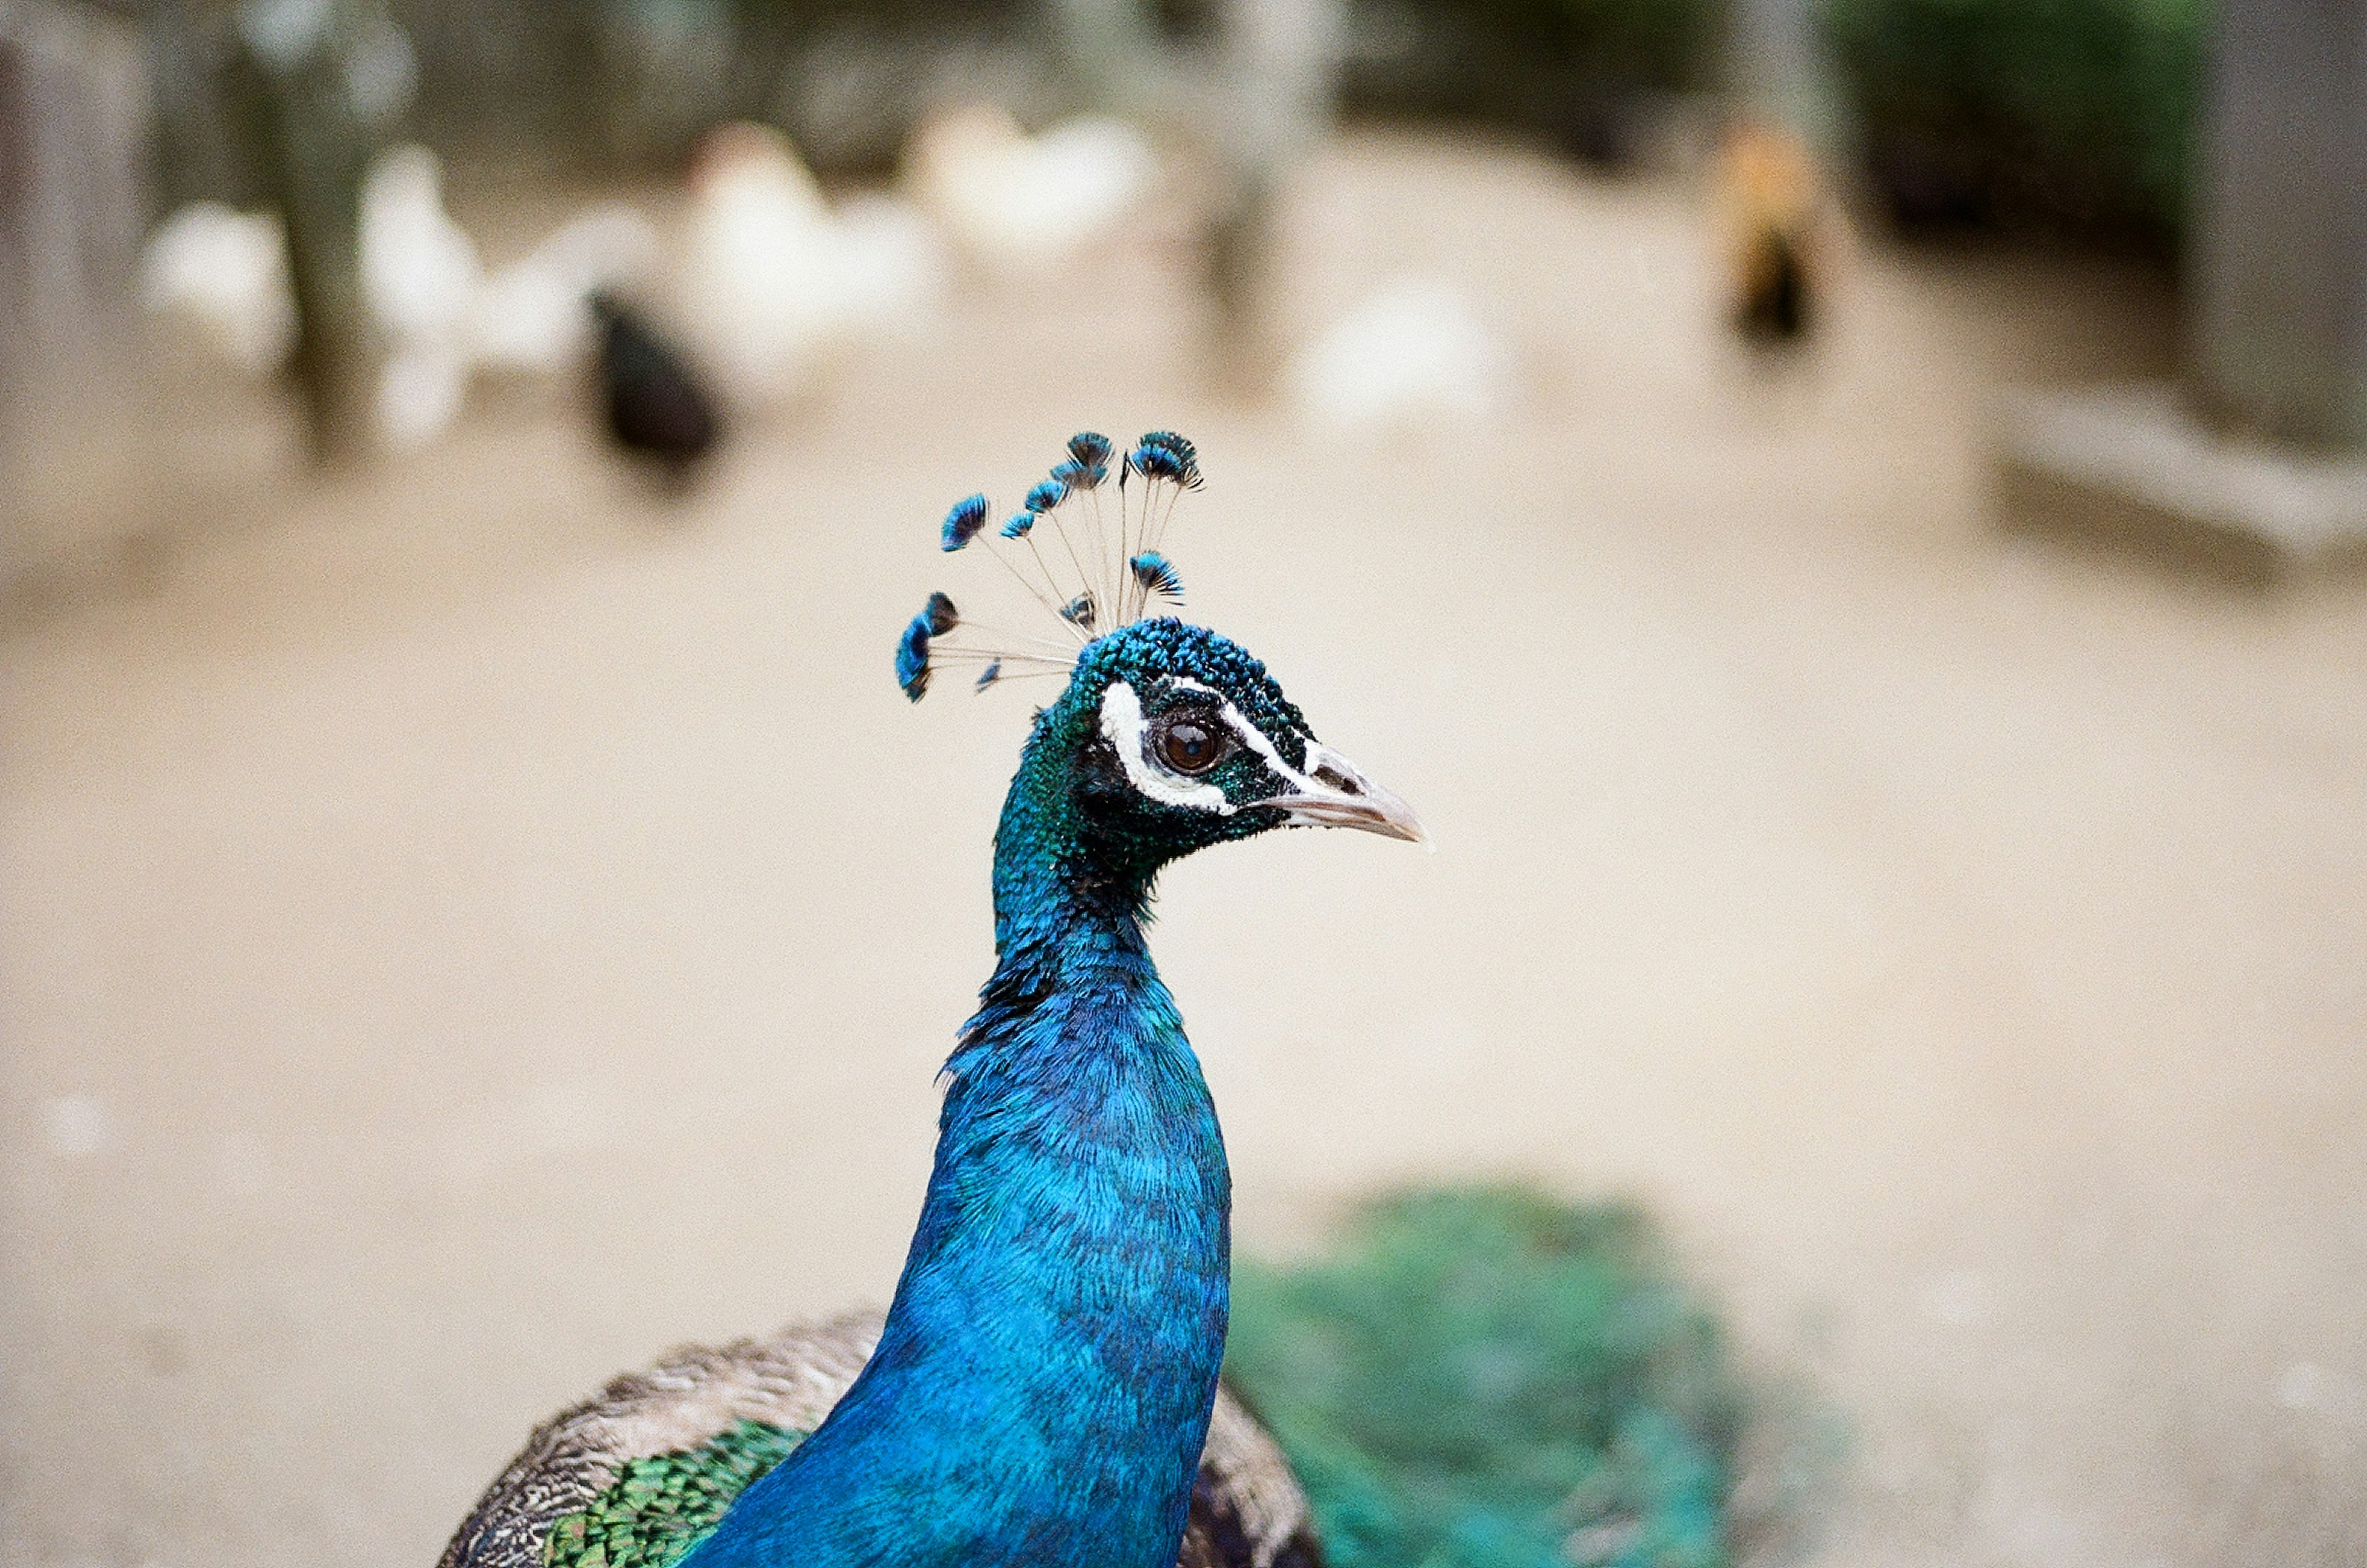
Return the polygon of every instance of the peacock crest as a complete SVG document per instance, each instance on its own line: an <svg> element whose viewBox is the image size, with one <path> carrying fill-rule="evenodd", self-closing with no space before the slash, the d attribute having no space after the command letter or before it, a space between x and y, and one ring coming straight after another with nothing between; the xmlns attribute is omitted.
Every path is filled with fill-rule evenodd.
<svg viewBox="0 0 2367 1568"><path fill-rule="evenodd" d="M994 510L982 492L955 502L943 522L939 544L947 554L977 546L999 561L1059 628L1058 637L995 629L966 619L947 594L934 592L901 632L896 654L897 681L910 700L919 701L941 663L973 671L979 692L1007 679L1068 676L1082 646L1109 632L1184 604L1182 577L1161 547L1181 495L1204 482L1194 443L1171 430L1144 434L1122 460L1108 436L1086 431L1069 438L1062 460L1025 493L1020 508L997 527L987 526Z"/></svg>

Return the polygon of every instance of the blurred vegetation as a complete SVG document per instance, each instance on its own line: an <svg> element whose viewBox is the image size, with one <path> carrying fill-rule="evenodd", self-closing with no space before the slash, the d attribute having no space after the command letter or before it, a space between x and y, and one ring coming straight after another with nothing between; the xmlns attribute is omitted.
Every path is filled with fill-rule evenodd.
<svg viewBox="0 0 2367 1568"><path fill-rule="evenodd" d="M2068 230L2167 244L2180 234L2199 116L2208 17L2202 0L1823 0L1823 29L1863 127L1869 170L1896 217L1911 225L1965 223Z"/></svg>
<svg viewBox="0 0 2367 1568"><path fill-rule="evenodd" d="M1617 162L1626 154L1639 109L1667 94L1707 88L1715 82L1726 20L1724 0L1357 0L1352 6L1352 40L1342 85L1347 107L1370 111L1463 117L1536 130L1598 161Z"/></svg>
<svg viewBox="0 0 2367 1568"><path fill-rule="evenodd" d="M1750 1397L1710 1310L1676 1281L1646 1219L1626 1206L1569 1207L1523 1190L1479 1187L1397 1197L1367 1211L1337 1257L1302 1268L1237 1267L1226 1371L1275 1431L1309 1489L1333 1568L1562 1568L1596 1563L1629 1568L1712 1568L1734 1558L1733 1498Z"/></svg>
<svg viewBox="0 0 2367 1568"><path fill-rule="evenodd" d="M529 6L462 0L387 0L418 51L421 92L411 130L447 149L481 141L597 169L674 167L705 126L737 117L779 123L824 168L884 167L919 116L950 97L990 96L1033 120L1064 110L1048 0L545 0ZM2062 228L2168 243L2180 231L2206 45L2204 0L1816 0L1822 30L1863 132L1869 170L1886 204L1904 222ZM1476 119L1522 129L1608 164L1637 152L1639 132L1668 96L1710 89L1721 79L1729 0L1351 0L1341 92L1349 111ZM223 51L235 0L164 0L153 13L165 113L182 168L167 170L170 195L219 194L255 184L206 129L203 83ZM1155 28L1183 66L1216 39L1218 0L1143 0Z"/></svg>
<svg viewBox="0 0 2367 1568"><path fill-rule="evenodd" d="M1074 110L1073 93L1059 76L1060 29L1051 0L540 0L527 6L479 0L384 0L415 51L419 94L405 131L449 152L496 150L512 167L528 160L584 172L676 168L702 130L723 119L750 118L779 124L820 167L875 171L886 165L919 118L950 99L990 96L1033 121ZM1714 84L1726 0L1350 0L1342 88L1346 107L1370 113L1476 118L1523 129L1609 163L1621 159L1657 98ZM151 28L172 149L164 173L168 195L250 197L259 182L219 129L216 78L234 47L241 0L157 0ZM1141 0L1146 17L1183 75L1218 40L1219 0Z"/></svg>

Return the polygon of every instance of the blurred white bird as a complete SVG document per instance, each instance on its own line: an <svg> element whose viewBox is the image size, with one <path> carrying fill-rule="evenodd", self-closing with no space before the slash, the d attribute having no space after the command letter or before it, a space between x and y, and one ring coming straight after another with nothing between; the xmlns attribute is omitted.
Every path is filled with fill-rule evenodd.
<svg viewBox="0 0 2367 1568"><path fill-rule="evenodd" d="M835 299L838 330L855 342L873 342L917 333L941 306L946 285L944 246L924 215L909 202L881 195L865 195L845 201L836 212Z"/></svg>
<svg viewBox="0 0 2367 1568"><path fill-rule="evenodd" d="M426 148L407 144L388 149L371 164L360 192L358 237L364 301L386 345L376 411L380 435L397 448L420 446L443 430L458 413L465 394L473 359L472 330L482 272L476 246L443 207L440 162Z"/></svg>
<svg viewBox="0 0 2367 1568"><path fill-rule="evenodd" d="M1157 164L1147 138L1129 124L1104 118L1074 118L1031 139L1007 112L993 107L971 106L938 116L921 128L907 150L903 181L914 198L968 255L995 273L1014 276L1053 272L1117 229L1147 197Z"/></svg>
<svg viewBox="0 0 2367 1568"><path fill-rule="evenodd" d="M596 293L640 282L652 270L661 249L660 232L649 218L628 205L608 202L590 209L563 224L524 257L491 274L477 293L472 309L471 336L479 363L489 370L547 374L562 372L589 354L594 342L590 299Z"/></svg>
<svg viewBox="0 0 2367 1568"><path fill-rule="evenodd" d="M861 342L908 328L930 310L942 288L942 264L928 227L901 205L875 197L834 215L787 139L769 128L736 123L711 132L694 170L692 201L674 292L675 314L690 348L738 400L760 401L810 389L844 351Z"/></svg>
<svg viewBox="0 0 2367 1568"><path fill-rule="evenodd" d="M829 226L827 206L811 175L779 133L753 125L727 125L709 134L692 170L692 197L676 295L688 344L737 397L762 399L791 389L815 373L828 335Z"/></svg>
<svg viewBox="0 0 2367 1568"><path fill-rule="evenodd" d="M294 345L297 323L289 275L284 225L275 212L241 213L210 199L186 204L155 230L143 246L139 269L142 306L153 314L194 322L214 349L249 374L265 375L279 367Z"/></svg>
<svg viewBox="0 0 2367 1568"><path fill-rule="evenodd" d="M808 389L849 349L912 333L930 319L945 290L944 248L927 220L905 201L861 197L834 213L785 138L765 128L733 124L712 134L694 172L692 198L667 311L696 355L735 398L755 401ZM549 375L579 364L594 345L590 301L595 293L651 280L663 243L649 218L619 203L595 207L561 226L525 257L487 277L474 243L444 209L438 161L424 147L391 148L371 165L360 194L358 244L363 302L384 350L374 415L382 439L398 449L425 444L458 416L475 368ZM213 202L187 207L152 236L142 259L142 294L152 310L188 318L232 361L260 374L283 364L297 333L283 227L275 214L240 214Z"/></svg>
<svg viewBox="0 0 2367 1568"><path fill-rule="evenodd" d="M1444 281L1407 278L1370 297L1299 353L1290 367L1289 387L1300 412L1314 423L1337 431L1415 431L1443 421L1476 421L1495 414L1510 400L1512 356L1462 292Z"/></svg>

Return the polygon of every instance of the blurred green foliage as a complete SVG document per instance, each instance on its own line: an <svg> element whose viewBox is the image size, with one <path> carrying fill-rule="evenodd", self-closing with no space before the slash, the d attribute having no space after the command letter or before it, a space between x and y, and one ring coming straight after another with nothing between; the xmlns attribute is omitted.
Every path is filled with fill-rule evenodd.
<svg viewBox="0 0 2367 1568"><path fill-rule="evenodd" d="M1954 220L2066 228L2174 241L2181 227L2200 104L2208 16L2201 0L1823 0L1823 28L1863 127L1869 165L1896 214L1909 222Z"/></svg>
<svg viewBox="0 0 2367 1568"><path fill-rule="evenodd" d="M1645 1218L1626 1206L1569 1207L1524 1190L1477 1187L1400 1196L1367 1211L1337 1257L1301 1268L1237 1267L1226 1372L1270 1425L1297 1467L1319 1516L1331 1568L1713 1568L1732 1559L1729 1509L1747 1395L1712 1314L1675 1280Z"/></svg>
<svg viewBox="0 0 2367 1568"><path fill-rule="evenodd" d="M1422 9L1459 14L1531 58L1587 77L1635 86L1671 89L1700 85L1707 79L1722 15L1715 0L1424 0Z"/></svg>
<svg viewBox="0 0 2367 1568"><path fill-rule="evenodd" d="M1615 162L1637 108L1653 96L1706 87L1714 83L1725 22L1725 0L1357 0L1351 7L1351 39L1343 85L1349 105L1365 109L1469 117L1533 129L1576 142L1581 150Z"/></svg>

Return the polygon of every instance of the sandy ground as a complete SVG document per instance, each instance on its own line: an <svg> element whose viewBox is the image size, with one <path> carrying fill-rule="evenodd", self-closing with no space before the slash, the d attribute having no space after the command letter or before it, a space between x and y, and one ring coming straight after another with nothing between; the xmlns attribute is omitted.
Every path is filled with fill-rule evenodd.
<svg viewBox="0 0 2367 1568"><path fill-rule="evenodd" d="M1026 711L1019 694L904 705L888 676L889 641L923 591L989 580L930 543L945 502L979 484L1014 497L1070 428L1175 425L1199 437L1213 480L1172 536L1196 612L1265 656L1324 736L1424 809L1440 851L1301 833L1206 855L1170 875L1155 942L1226 1113L1246 1247L1304 1246L1351 1195L1387 1181L1505 1171L1652 1202L1766 1365L1811 1381L1847 1415L1851 1460L1813 1558L1825 1564L2327 1564L2367 1561L2367 601L2354 581L2259 594L1999 536L1986 518L1979 417L1997 386L2165 367L2159 288L2099 266L1862 254L1804 364L1756 366L1716 331L1703 206L1677 185L1607 185L1523 155L1369 139L1328 158L1290 209L1289 311L1308 322L1406 269L1464 279L1520 347L1523 405L1491 428L1344 445L1223 391L1172 252L1141 245L1083 283L969 293L938 336L861 367L827 403L741 444L703 494L668 509L625 479L558 409L511 403L363 488L263 485L270 439L196 440L218 470L157 513L172 539L139 592L20 609L6 631L0 917L7 1071L0 1093L0 1562L48 1568L421 1568L533 1420L660 1348L885 1296L925 1176L938 1064L988 963L986 838Z"/></svg>

